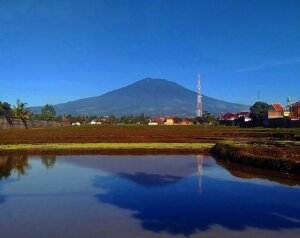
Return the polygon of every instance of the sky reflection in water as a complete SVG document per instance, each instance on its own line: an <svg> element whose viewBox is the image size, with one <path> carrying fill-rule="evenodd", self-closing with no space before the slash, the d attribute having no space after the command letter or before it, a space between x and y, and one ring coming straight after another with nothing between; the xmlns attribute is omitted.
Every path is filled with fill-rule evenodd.
<svg viewBox="0 0 300 238"><path fill-rule="evenodd" d="M218 165L213 159L193 156L53 156L28 158L20 157L0 157L0 236L5 238L16 237L97 237L128 237L134 235L147 237L198 236L202 237L211 233L215 226L220 226L227 235L240 234L247 235L251 229L256 231L258 238L261 230L261 236L288 235L296 238L300 233L300 190L298 184L300 180L296 177L292 179L275 177L267 174L263 175L261 171L243 172L243 167L226 170L223 164ZM240 177L232 176L239 173Z"/></svg>

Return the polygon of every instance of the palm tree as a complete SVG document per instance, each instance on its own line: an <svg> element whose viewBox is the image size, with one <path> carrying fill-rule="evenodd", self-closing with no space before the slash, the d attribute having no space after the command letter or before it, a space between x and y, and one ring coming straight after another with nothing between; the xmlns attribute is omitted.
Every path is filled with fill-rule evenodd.
<svg viewBox="0 0 300 238"><path fill-rule="evenodd" d="M3 156L0 160L0 182L2 178L5 178L10 176L12 171L16 171L18 174L18 176L25 175L26 171L26 169L30 168L27 156Z"/></svg>
<svg viewBox="0 0 300 238"><path fill-rule="evenodd" d="M0 100L0 117L10 118L11 116L12 110L10 104L9 104L6 102L1 102Z"/></svg>
<svg viewBox="0 0 300 238"><path fill-rule="evenodd" d="M21 102L20 99L17 99L16 106L14 106L12 112L13 110L13 114L14 118L16 118L20 119L24 122L26 122L26 120L28 120L31 114L31 110L27 108L26 107L27 103Z"/></svg>

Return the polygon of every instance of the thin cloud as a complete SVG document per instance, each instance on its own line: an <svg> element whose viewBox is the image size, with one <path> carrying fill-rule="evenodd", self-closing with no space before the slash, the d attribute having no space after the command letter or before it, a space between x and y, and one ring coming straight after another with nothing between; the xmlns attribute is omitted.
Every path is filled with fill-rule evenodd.
<svg viewBox="0 0 300 238"><path fill-rule="evenodd" d="M284 65L296 64L300 63L300 57L295 58L289 59L287 60L274 62L258 66L249 67L240 69L236 71L236 73L240 73L247 72L255 71L271 67L279 66Z"/></svg>
<svg viewBox="0 0 300 238"><path fill-rule="evenodd" d="M243 68L236 71L238 73L244 72L253 71L259 70L264 68L264 66L255 66L253 67Z"/></svg>

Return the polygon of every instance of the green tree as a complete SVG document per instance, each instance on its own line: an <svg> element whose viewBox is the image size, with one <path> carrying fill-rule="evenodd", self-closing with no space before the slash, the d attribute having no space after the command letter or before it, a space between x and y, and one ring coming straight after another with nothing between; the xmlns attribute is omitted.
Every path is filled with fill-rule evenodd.
<svg viewBox="0 0 300 238"><path fill-rule="evenodd" d="M267 114L268 110L270 107L267 103L258 101L251 107L250 108L250 116L253 121L256 125L262 125L264 119Z"/></svg>
<svg viewBox="0 0 300 238"><path fill-rule="evenodd" d="M111 124L115 124L117 120L117 119L114 115L110 115L109 118L110 125Z"/></svg>
<svg viewBox="0 0 300 238"><path fill-rule="evenodd" d="M42 114L37 114L31 113L29 120L43 120L42 116L40 115Z"/></svg>
<svg viewBox="0 0 300 238"><path fill-rule="evenodd" d="M207 111L204 111L202 117L202 121L203 123L212 124L217 124L217 119L214 115Z"/></svg>
<svg viewBox="0 0 300 238"><path fill-rule="evenodd" d="M4 117L9 118L12 116L12 109L10 104L6 102L1 102L0 100L0 117Z"/></svg>
<svg viewBox="0 0 300 238"><path fill-rule="evenodd" d="M86 114L82 114L79 118L79 122L82 124L86 125L89 119L88 115Z"/></svg>
<svg viewBox="0 0 300 238"><path fill-rule="evenodd" d="M4 160L0 163L0 181L2 178L6 178L10 176L12 171L13 171L17 172L18 176L25 175L27 167L28 168L29 168L29 164L27 156L10 156L12 157L8 157L8 159Z"/></svg>
<svg viewBox="0 0 300 238"><path fill-rule="evenodd" d="M56 160L56 156L54 155L44 155L40 157L43 164L46 168L53 168L55 164Z"/></svg>
<svg viewBox="0 0 300 238"><path fill-rule="evenodd" d="M174 117L173 119L175 124L176 123L180 123L182 120L182 118L177 116L178 117Z"/></svg>
<svg viewBox="0 0 300 238"><path fill-rule="evenodd" d="M21 102L20 99L17 99L16 106L13 107L12 112L14 118L16 118L20 119L25 122L25 121L29 119L31 114L31 110L27 108L26 107L27 103Z"/></svg>
<svg viewBox="0 0 300 238"><path fill-rule="evenodd" d="M147 124L148 122L148 118L143 114L145 113L141 113L140 117L139 115L135 123L139 122L139 123L143 124Z"/></svg>
<svg viewBox="0 0 300 238"><path fill-rule="evenodd" d="M43 120L45 120L49 121L54 120L56 116L56 112L54 106L49 104L46 104L41 110L41 116Z"/></svg>

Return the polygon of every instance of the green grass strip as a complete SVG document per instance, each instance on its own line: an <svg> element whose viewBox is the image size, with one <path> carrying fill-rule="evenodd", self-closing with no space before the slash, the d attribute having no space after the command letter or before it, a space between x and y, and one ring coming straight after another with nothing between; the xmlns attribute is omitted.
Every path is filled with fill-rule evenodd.
<svg viewBox="0 0 300 238"><path fill-rule="evenodd" d="M210 149L216 144L212 143L86 143L82 144L78 143L47 143L43 144L20 144L0 145L0 150L24 150L37 149L41 150L74 149L201 149L206 148Z"/></svg>

